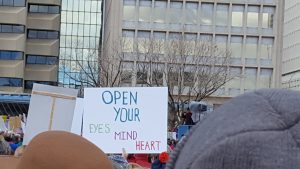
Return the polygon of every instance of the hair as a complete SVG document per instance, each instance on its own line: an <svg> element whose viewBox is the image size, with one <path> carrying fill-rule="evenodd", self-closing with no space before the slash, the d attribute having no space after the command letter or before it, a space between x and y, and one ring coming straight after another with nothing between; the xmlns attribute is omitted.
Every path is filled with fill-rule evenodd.
<svg viewBox="0 0 300 169"><path fill-rule="evenodd" d="M126 168L127 169L145 169L143 167L138 164L134 163L129 163Z"/></svg>
<svg viewBox="0 0 300 169"><path fill-rule="evenodd" d="M26 147L26 145L21 145L23 146L18 147L15 152L14 155L16 157L20 157L24 154Z"/></svg>

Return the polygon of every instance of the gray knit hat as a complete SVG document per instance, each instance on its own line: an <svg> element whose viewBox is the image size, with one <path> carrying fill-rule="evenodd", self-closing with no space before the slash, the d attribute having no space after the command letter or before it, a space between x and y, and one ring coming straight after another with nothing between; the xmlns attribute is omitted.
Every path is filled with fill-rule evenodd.
<svg viewBox="0 0 300 169"><path fill-rule="evenodd" d="M175 150L171 157L170 161L167 165L167 169L300 169L300 93L295 91L271 89L273 90L260 90L252 93L248 93L233 99L210 114L205 120L193 127L190 133L186 138Z"/></svg>

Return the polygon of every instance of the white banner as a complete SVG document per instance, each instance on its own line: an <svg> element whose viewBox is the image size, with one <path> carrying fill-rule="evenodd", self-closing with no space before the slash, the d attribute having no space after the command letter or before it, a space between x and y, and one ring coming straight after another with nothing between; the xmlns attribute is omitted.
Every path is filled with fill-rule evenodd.
<svg viewBox="0 0 300 169"><path fill-rule="evenodd" d="M74 89L70 89L66 88L51 86L38 84L34 84L30 101L27 121L25 130L27 131L24 136L24 140L23 144L26 145L30 142L33 137L41 133L46 131L53 130L71 131L75 103L78 91Z"/></svg>
<svg viewBox="0 0 300 169"><path fill-rule="evenodd" d="M122 153L122 147L129 153L160 153L167 150L167 115L168 97L167 88L154 87L156 88L89 88L85 89L84 108L84 117L83 136L94 143L106 153Z"/></svg>

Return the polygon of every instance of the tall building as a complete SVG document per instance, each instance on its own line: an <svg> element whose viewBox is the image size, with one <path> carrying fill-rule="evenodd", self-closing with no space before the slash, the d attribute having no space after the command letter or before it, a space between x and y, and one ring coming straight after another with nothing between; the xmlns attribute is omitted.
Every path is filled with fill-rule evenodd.
<svg viewBox="0 0 300 169"><path fill-rule="evenodd" d="M183 35L187 40L192 39L200 40L210 39L220 47L231 51L232 58L231 67L239 76L220 88L209 100L214 104L221 104L227 99L249 91L261 88L281 87L281 68L283 21L284 1L280 0L175 0L109 0L105 1L104 40L104 49L106 44L113 44L115 39L122 37L131 47L126 52L135 52L138 47L137 43L142 39L149 38L163 42L164 45L177 34ZM131 86L139 86L138 81L132 76ZM134 66L133 63L130 67Z"/></svg>
<svg viewBox="0 0 300 169"><path fill-rule="evenodd" d="M59 75L59 85L67 87L76 88L82 86L88 86L87 80L85 75L83 75L83 71L89 74L88 71L84 71L88 64L93 64L97 65L98 60L98 56L101 36L102 18L102 0L62 0L61 24L60 41L60 52Z"/></svg>
<svg viewBox="0 0 300 169"><path fill-rule="evenodd" d="M282 87L285 88L290 88L298 90L300 89L300 47L299 49L300 41L300 1L292 0L286 0L285 3L284 29L283 40L283 56L282 61L283 59L282 68Z"/></svg>
<svg viewBox="0 0 300 169"><path fill-rule="evenodd" d="M57 84L57 73L58 67L59 45L60 15L60 0L0 0L0 92L25 92L30 91L34 82L54 85Z"/></svg>

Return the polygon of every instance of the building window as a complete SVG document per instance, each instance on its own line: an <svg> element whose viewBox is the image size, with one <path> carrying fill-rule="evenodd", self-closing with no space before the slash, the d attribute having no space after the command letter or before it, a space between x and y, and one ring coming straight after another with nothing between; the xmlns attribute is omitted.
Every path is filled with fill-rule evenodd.
<svg viewBox="0 0 300 169"><path fill-rule="evenodd" d="M256 83L257 69L255 68L245 68L245 89L247 90L251 90L256 89Z"/></svg>
<svg viewBox="0 0 300 169"><path fill-rule="evenodd" d="M234 58L241 58L242 54L242 53L243 37L241 36L232 36L231 39L231 56Z"/></svg>
<svg viewBox="0 0 300 169"><path fill-rule="evenodd" d="M134 41L135 31L133 30L123 30L122 32L123 40L122 44L123 48L123 52L128 52L130 53L134 51Z"/></svg>
<svg viewBox="0 0 300 169"><path fill-rule="evenodd" d="M22 60L23 58L23 52L13 51L0 51L0 60Z"/></svg>
<svg viewBox="0 0 300 169"><path fill-rule="evenodd" d="M249 58L256 59L257 57L258 40L258 37L247 37L246 41L246 45L245 58Z"/></svg>
<svg viewBox="0 0 300 169"><path fill-rule="evenodd" d="M185 20L186 24L197 24L198 22L198 3L188 2L186 2Z"/></svg>
<svg viewBox="0 0 300 169"><path fill-rule="evenodd" d="M43 5L29 4L29 12L34 13L42 13L55 14L59 14L60 12L60 6L53 5L49 6L51 5Z"/></svg>
<svg viewBox="0 0 300 169"><path fill-rule="evenodd" d="M274 38L262 38L262 41L260 46L261 48L260 58L263 59L267 59L272 60L272 54L273 48Z"/></svg>
<svg viewBox="0 0 300 169"><path fill-rule="evenodd" d="M22 78L18 78L4 77L0 77L0 86L11 87L22 87L23 85L23 80Z"/></svg>
<svg viewBox="0 0 300 169"><path fill-rule="evenodd" d="M142 22L150 22L151 20L151 11L152 1L146 0L140 0L139 11L139 21Z"/></svg>
<svg viewBox="0 0 300 169"><path fill-rule="evenodd" d="M154 42L153 53L159 54L163 54L165 53L165 49L166 45L165 46L166 40L166 32L153 32Z"/></svg>
<svg viewBox="0 0 300 169"><path fill-rule="evenodd" d="M228 17L229 5L223 4L219 4L217 5L216 18L216 25L221 26L227 26L228 24Z"/></svg>
<svg viewBox="0 0 300 169"><path fill-rule="evenodd" d="M247 27L258 27L259 10L259 6L248 6L247 21Z"/></svg>
<svg viewBox="0 0 300 169"><path fill-rule="evenodd" d="M26 63L29 64L37 64L52 65L56 65L57 63L57 57L53 56L48 56L32 55L27 55Z"/></svg>
<svg viewBox="0 0 300 169"><path fill-rule="evenodd" d="M216 54L220 56L218 57L227 57L223 55L226 55L227 47L227 39L228 39L227 35L216 35L216 44L218 48L218 50Z"/></svg>
<svg viewBox="0 0 300 169"><path fill-rule="evenodd" d="M26 5L26 0L0 0L0 6L10 6L21 7L25 7Z"/></svg>
<svg viewBox="0 0 300 169"><path fill-rule="evenodd" d="M123 13L123 20L130 21L136 21L136 14L135 1L133 0L124 0Z"/></svg>
<svg viewBox="0 0 300 169"><path fill-rule="evenodd" d="M201 6L201 24L204 25L212 25L213 17L213 9L214 5L211 3L202 3Z"/></svg>
<svg viewBox="0 0 300 169"><path fill-rule="evenodd" d="M271 29L273 28L273 24L275 9L275 7L265 7L263 8L262 19L262 28L267 29Z"/></svg>
<svg viewBox="0 0 300 169"><path fill-rule="evenodd" d="M45 81L39 81L25 80L25 89L32 89L33 88L33 84L35 83L48 85L57 86L57 82Z"/></svg>
<svg viewBox="0 0 300 169"><path fill-rule="evenodd" d="M262 69L264 68L260 69L260 75L259 88L271 88L271 83L272 79L273 69Z"/></svg>
<svg viewBox="0 0 300 169"><path fill-rule="evenodd" d="M140 53L147 53L152 52L150 47L150 36L151 32L149 31L138 31L137 37L138 37L137 41L138 51Z"/></svg>
<svg viewBox="0 0 300 169"><path fill-rule="evenodd" d="M163 1L155 1L155 5L153 11L153 22L158 23L165 23L165 17L167 13L166 14L167 8L167 2Z"/></svg>
<svg viewBox="0 0 300 169"><path fill-rule="evenodd" d="M181 2L170 2L169 20L170 23L176 24L180 24L182 22L183 10L182 12L183 3Z"/></svg>
<svg viewBox="0 0 300 169"><path fill-rule="evenodd" d="M234 27L242 27L243 25L243 16L245 8L243 5L233 5L232 8L232 24L230 24Z"/></svg>
<svg viewBox="0 0 300 169"><path fill-rule="evenodd" d="M191 33L185 33L184 36L184 41L185 47L183 48L187 48L184 51L186 55L192 55L190 56L196 55L200 55L201 53L201 51L197 50L198 48L198 44L200 43L197 43L197 34Z"/></svg>
<svg viewBox="0 0 300 169"><path fill-rule="evenodd" d="M25 31L25 27L24 25L20 25L4 24L0 24L0 33L24 33Z"/></svg>
<svg viewBox="0 0 300 169"><path fill-rule="evenodd" d="M57 31L41 30L34 30L28 29L28 39L58 39L59 37L59 32Z"/></svg>

